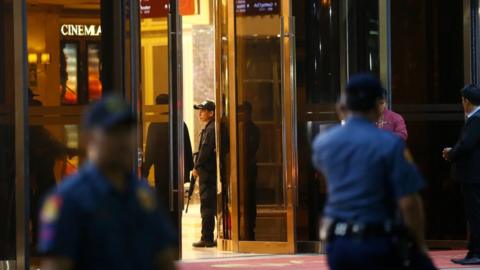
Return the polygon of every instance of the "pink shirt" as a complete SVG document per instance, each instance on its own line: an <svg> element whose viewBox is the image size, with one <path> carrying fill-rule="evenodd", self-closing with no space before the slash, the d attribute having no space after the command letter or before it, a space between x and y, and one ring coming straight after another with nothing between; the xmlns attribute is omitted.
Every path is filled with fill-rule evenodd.
<svg viewBox="0 0 480 270"><path fill-rule="evenodd" d="M381 129L392 132L396 134L401 137L405 142L408 138L408 134L405 122L402 116L399 114L387 109L385 109L384 113L380 120L380 121L377 122L377 127L381 128Z"/></svg>

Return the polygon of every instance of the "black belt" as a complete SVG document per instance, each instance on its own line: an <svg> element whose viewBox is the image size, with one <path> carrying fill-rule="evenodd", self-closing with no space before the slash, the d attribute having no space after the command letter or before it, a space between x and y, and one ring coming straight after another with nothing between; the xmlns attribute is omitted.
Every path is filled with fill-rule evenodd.
<svg viewBox="0 0 480 270"><path fill-rule="evenodd" d="M398 225L390 221L382 223L372 224L367 223L332 221L334 220L322 219L322 225L320 233L320 237L322 241L326 241L330 240L335 237L344 237L361 238L368 237L389 236L394 234L400 231L401 226Z"/></svg>

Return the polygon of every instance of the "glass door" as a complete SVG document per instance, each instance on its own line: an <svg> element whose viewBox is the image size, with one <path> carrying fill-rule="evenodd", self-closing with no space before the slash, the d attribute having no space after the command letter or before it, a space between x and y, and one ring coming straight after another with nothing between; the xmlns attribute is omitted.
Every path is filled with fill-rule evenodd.
<svg viewBox="0 0 480 270"><path fill-rule="evenodd" d="M168 212L171 219L178 232L178 256L181 257L182 246L181 231L182 226L181 219L183 209L184 179L189 172L184 171L184 128L182 112L182 78L181 65L182 61L181 48L181 17L178 13L178 1L174 0L168 1L142 1L140 2L141 56L141 90L138 97L140 121L139 130L139 155L139 159L141 163L141 173L156 190L164 208Z"/></svg>
<svg viewBox="0 0 480 270"><path fill-rule="evenodd" d="M17 219L23 222L16 225L17 237L17 257L20 261L24 252L25 269L40 267L40 258L37 253L39 212L44 196L68 176L76 172L86 161L85 143L81 138L81 124L84 112L91 103L109 94L121 95L128 101L136 100L130 98L137 90L135 77L138 59L132 54L138 49L132 36L137 33L133 20L138 9L135 1L112 1L94 0L87 3L72 3L72 1L41 1L14 1L26 6L25 17L21 18L26 25L25 32L28 70L28 85L22 86L15 82L16 95L24 90L24 96L21 104L25 104L24 134L28 140L18 150L27 165L21 181L23 189L17 189L16 198L16 208L24 211L17 214ZM13 88L9 87L7 92L11 100L10 92ZM124 46L121 41L133 42ZM0 134L6 138L10 133ZM21 72L14 71L20 77ZM17 265L18 269L24 268Z"/></svg>
<svg viewBox="0 0 480 270"><path fill-rule="evenodd" d="M230 106L235 106L232 128L235 138L234 147L236 148L237 190L237 206L234 210L238 216L238 229L234 238L238 238L238 252L283 253L295 253L295 238L294 223L296 196L296 158L292 146L296 144L293 120L295 98L293 90L294 84L293 52L294 36L292 32L291 5L290 1L255 1L237 0L235 7L235 19L236 90Z"/></svg>

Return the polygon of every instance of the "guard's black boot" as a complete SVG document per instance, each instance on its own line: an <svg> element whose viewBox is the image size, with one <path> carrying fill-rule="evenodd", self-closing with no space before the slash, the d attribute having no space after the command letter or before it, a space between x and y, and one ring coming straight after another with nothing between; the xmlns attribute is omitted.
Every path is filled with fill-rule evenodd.
<svg viewBox="0 0 480 270"><path fill-rule="evenodd" d="M193 243L192 246L197 248L210 247L215 247L217 245L215 241L206 241L200 240L200 241Z"/></svg>

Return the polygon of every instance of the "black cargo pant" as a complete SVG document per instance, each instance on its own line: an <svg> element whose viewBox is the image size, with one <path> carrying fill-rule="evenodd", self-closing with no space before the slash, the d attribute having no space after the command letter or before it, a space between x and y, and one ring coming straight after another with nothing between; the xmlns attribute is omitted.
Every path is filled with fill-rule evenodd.
<svg viewBox="0 0 480 270"><path fill-rule="evenodd" d="M469 237L468 248L470 252L480 255L480 183L462 183L462 191L464 198L464 203L469 230Z"/></svg>
<svg viewBox="0 0 480 270"><path fill-rule="evenodd" d="M212 175L212 173L199 172L200 184L200 200L201 206L200 210L202 219L202 234L201 241L212 242L214 241L215 218L216 212L216 175Z"/></svg>

